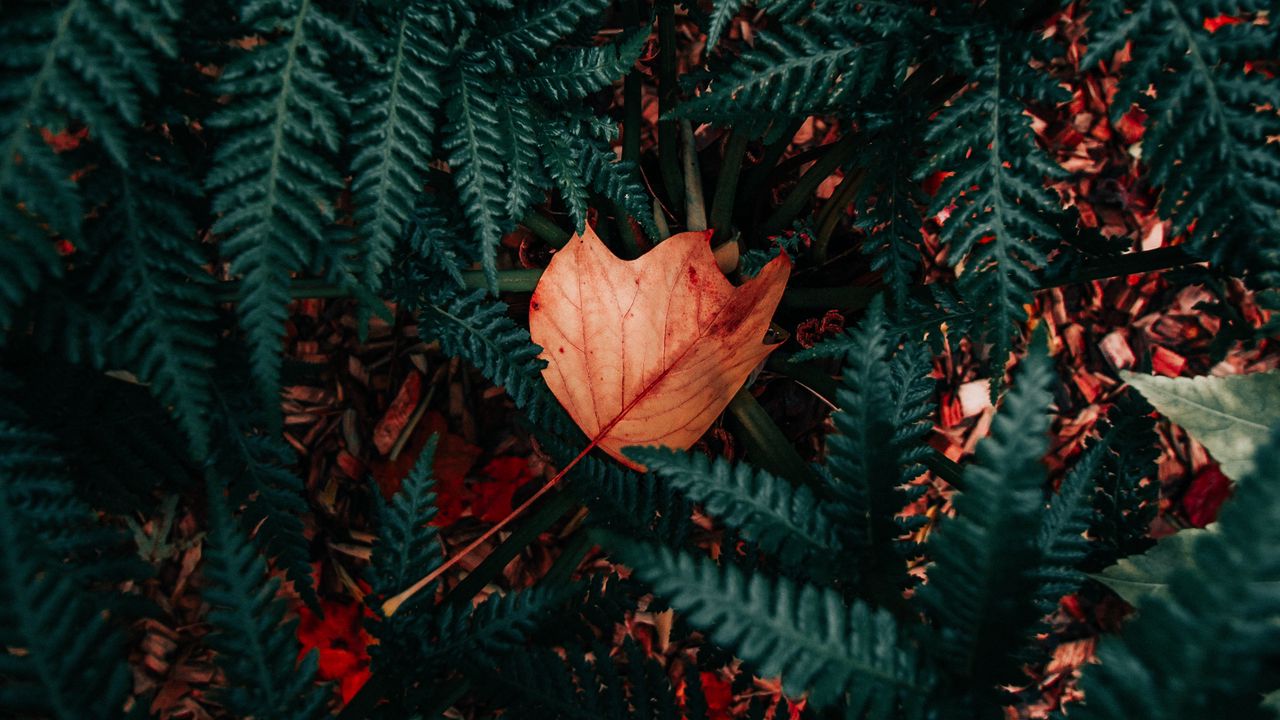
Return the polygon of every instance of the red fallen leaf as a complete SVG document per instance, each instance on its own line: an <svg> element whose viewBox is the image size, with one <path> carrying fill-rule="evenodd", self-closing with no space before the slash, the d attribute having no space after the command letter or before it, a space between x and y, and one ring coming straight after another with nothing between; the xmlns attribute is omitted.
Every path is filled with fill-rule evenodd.
<svg viewBox="0 0 1280 720"><path fill-rule="evenodd" d="M1191 524L1196 527L1204 527L1216 520L1220 508L1224 501L1229 498L1232 492L1232 483L1221 471L1218 465L1214 463L1203 468L1196 475L1182 500L1183 507Z"/></svg>
<svg viewBox="0 0 1280 720"><path fill-rule="evenodd" d="M731 710L733 702L733 694L731 682L721 677L719 673L704 671L699 674L703 692L706 701L707 715L708 720L732 720Z"/></svg>
<svg viewBox="0 0 1280 720"><path fill-rule="evenodd" d="M75 253L77 250L76 246L70 241L66 239L58 239L55 244L55 250L60 257L67 257Z"/></svg>
<svg viewBox="0 0 1280 720"><path fill-rule="evenodd" d="M941 184L948 178L954 176L955 173L951 171L935 171L926 178L922 184L922 189L931 197L935 196L940 188Z"/></svg>
<svg viewBox="0 0 1280 720"><path fill-rule="evenodd" d="M76 149L84 139L88 138L89 129L85 127L73 132L64 129L56 133L42 127L39 132L46 144L56 153L61 153Z"/></svg>
<svg viewBox="0 0 1280 720"><path fill-rule="evenodd" d="M394 399L374 429L373 441L378 450L385 456L391 449L418 405L421 398L422 381L420 373L410 372Z"/></svg>
<svg viewBox="0 0 1280 720"><path fill-rule="evenodd" d="M512 497L518 489L533 479L526 459L517 457L501 457L491 460L482 471L489 481L475 483L471 489L471 507L473 515L485 522L499 522L512 512Z"/></svg>
<svg viewBox="0 0 1280 720"><path fill-rule="evenodd" d="M639 467L621 453L627 446L659 444L681 449L689 448L710 426L755 367L777 347L762 342L792 266L785 252L769 262L756 277L735 288L718 269L706 232L681 233L666 240L638 259L625 261L614 256L589 227L556 254L538 283L530 303L530 333L548 364L542 373L554 395L595 445L629 466Z"/></svg>
<svg viewBox="0 0 1280 720"><path fill-rule="evenodd" d="M1239 24L1243 22L1242 18L1226 15L1220 15L1212 18L1206 18L1203 22L1203 26L1206 31L1213 33L1225 26Z"/></svg>
<svg viewBox="0 0 1280 720"><path fill-rule="evenodd" d="M1121 117L1115 126L1115 130L1119 133L1126 143L1131 145L1139 141L1145 132L1145 123L1148 116L1141 108L1134 107Z"/></svg>
<svg viewBox="0 0 1280 720"><path fill-rule="evenodd" d="M340 692L343 706L347 705L351 700L371 677L371 672L366 666L342 678L340 685Z"/></svg>
<svg viewBox="0 0 1280 720"><path fill-rule="evenodd" d="M412 437L395 460L377 461L372 462L371 471L385 497L389 499L397 492L403 479L416 462L429 437L434 433L440 434L433 465L440 511L432 523L440 525L447 524L461 515L462 508L461 503L467 474L482 452L480 448L469 443L463 438L448 431L447 422L439 412L429 411L424 416L415 429ZM450 504L456 499L457 505Z"/></svg>

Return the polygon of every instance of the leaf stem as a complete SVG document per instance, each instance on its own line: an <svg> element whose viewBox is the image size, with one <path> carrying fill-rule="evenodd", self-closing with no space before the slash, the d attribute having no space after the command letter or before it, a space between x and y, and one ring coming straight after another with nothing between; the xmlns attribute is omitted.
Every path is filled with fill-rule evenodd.
<svg viewBox="0 0 1280 720"><path fill-rule="evenodd" d="M717 237L724 239L730 237L730 233L735 196L743 162L749 139L747 134L735 129L730 134L725 147L724 156L713 197L710 225L715 231Z"/></svg>
<svg viewBox="0 0 1280 720"><path fill-rule="evenodd" d="M688 120L681 120L680 124L682 147L682 166L686 204L686 229L690 231L703 231L707 229L707 216L702 188L702 177L697 155L696 144L691 124Z"/></svg>
<svg viewBox="0 0 1280 720"><path fill-rule="evenodd" d="M765 237L772 235L786 228L809 203L818 186L839 167L852 158L858 144L858 135L849 132L837 142L821 157L812 166L801 178L772 215L763 222L758 233Z"/></svg>
<svg viewBox="0 0 1280 720"><path fill-rule="evenodd" d="M759 403L745 385L734 396L727 409L737 424L746 445L748 459L757 465L775 474L796 482L812 486L816 490L822 489L814 480L805 462L789 440Z"/></svg>
<svg viewBox="0 0 1280 720"><path fill-rule="evenodd" d="M663 118L676 106L678 96L676 54L675 13L674 0L658 0L657 7L659 44L658 67L659 103L658 141L659 165L664 184L671 202L671 211L678 213L684 204L683 184L678 151L679 144L677 121Z"/></svg>

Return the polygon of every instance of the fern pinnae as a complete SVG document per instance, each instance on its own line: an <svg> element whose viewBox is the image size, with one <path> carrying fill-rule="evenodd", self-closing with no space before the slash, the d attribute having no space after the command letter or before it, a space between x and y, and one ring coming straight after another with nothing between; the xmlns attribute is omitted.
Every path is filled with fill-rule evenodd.
<svg viewBox="0 0 1280 720"><path fill-rule="evenodd" d="M445 65L450 48L446 40L435 36L439 21L431 15L429 4L419 0L407 4L394 19L388 60L362 88L355 101L353 144L359 148L352 162L353 175L352 192L355 205L355 222L365 238L364 256L359 281L373 293L379 289L381 272L390 261L391 251L413 209L415 198L426 180L431 142L435 132L435 114L443 94L438 76Z"/></svg>
<svg viewBox="0 0 1280 720"><path fill-rule="evenodd" d="M469 222L476 233L482 265L491 288L496 288L497 278L496 255L498 246L507 226L506 191L501 180L505 171L505 159L501 153L504 135L499 115L499 102L496 91L490 82L476 70L463 65L457 71L448 91L453 95L446 105L450 123L442 144L452 168L459 198L466 209Z"/></svg>
<svg viewBox="0 0 1280 720"><path fill-rule="evenodd" d="M848 607L836 590L808 585L798 586L786 578L772 578L760 573L748 575L733 565L719 567L709 559L674 553L665 548L620 540L611 544L636 573L685 615L694 626L706 629L717 643L736 652L762 676L781 675L784 688L790 695L808 691L809 701L817 708L829 707L847 694L853 704L847 710L856 717L869 708L880 708L880 717L888 717L900 705L908 717L923 717L924 703L933 685L933 673L889 612L874 610L859 601Z"/></svg>
<svg viewBox="0 0 1280 720"><path fill-rule="evenodd" d="M1044 334L1037 333L1026 358L1019 366L1014 386L998 410L989 436L978 444L976 461L965 469L965 491L955 497L956 517L945 519L930 537L927 547L934 559L919 597L937 625L942 660L954 673L970 679L973 692L980 697L993 692L995 686L1015 676L1019 669L1015 659L1040 613L1031 598L1041 555L1035 543L1043 511L1043 489L1047 471L1041 460L1047 450L1049 425L1046 411L1051 398L1048 390L1053 377Z"/></svg>
<svg viewBox="0 0 1280 720"><path fill-rule="evenodd" d="M683 492L694 502L701 503L709 513L729 525L738 529L765 552L776 554L784 564L802 563L805 559L823 558L835 552L837 545L832 528L812 493L803 486L796 486L763 470L740 464L735 465L722 458L710 459L703 455L660 448L633 448L627 454Z"/></svg>
<svg viewBox="0 0 1280 720"><path fill-rule="evenodd" d="M328 16L311 0L282 0L270 3L250 3L245 20L264 35L282 35L264 46L245 52L224 69L218 88L234 99L208 122L228 135L215 151L213 168L206 179L214 212L220 215L212 229L227 236L222 244L233 274L242 277L238 310L249 343L253 378L268 407L276 402L282 365L281 344L289 299L289 270L304 267L313 247L331 244L332 203L343 187L336 160L348 107L329 66L331 48L365 57L372 55L359 36Z"/></svg>
<svg viewBox="0 0 1280 720"><path fill-rule="evenodd" d="M215 630L209 641L219 653L217 663L228 677L228 687L221 693L223 704L234 712L246 716L307 720L321 711L327 698L323 688L315 686L312 681L317 667L316 653L312 652L298 665L295 635L296 621L285 622L285 602L275 596L279 581L268 577L266 563L241 535L221 486L212 480L208 485L210 534L205 559L206 586L205 599L212 605L208 617Z"/></svg>

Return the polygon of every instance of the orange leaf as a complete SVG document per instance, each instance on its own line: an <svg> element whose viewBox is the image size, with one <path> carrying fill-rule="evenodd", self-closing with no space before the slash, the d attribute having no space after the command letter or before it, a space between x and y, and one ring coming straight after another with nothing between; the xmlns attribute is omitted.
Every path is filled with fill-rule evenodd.
<svg viewBox="0 0 1280 720"><path fill-rule="evenodd" d="M636 260L626 261L613 256L589 227L554 256L540 280L531 301L530 333L549 366L542 372L551 390L593 443L630 467L640 467L623 456L622 448L638 445L662 445L682 449L690 447L710 426L757 365L776 347L762 342L792 266L785 253L771 261L756 277L736 288L718 270L706 231L676 234Z"/></svg>

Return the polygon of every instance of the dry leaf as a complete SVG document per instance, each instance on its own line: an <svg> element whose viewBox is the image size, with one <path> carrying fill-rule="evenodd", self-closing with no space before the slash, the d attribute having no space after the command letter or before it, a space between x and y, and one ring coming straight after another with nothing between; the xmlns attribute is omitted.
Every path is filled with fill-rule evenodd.
<svg viewBox="0 0 1280 720"><path fill-rule="evenodd" d="M634 445L661 445L681 449L688 448L706 431L758 364L777 346L763 344L770 320L784 289L792 265L785 253L769 263L756 277L736 288L719 271L706 232L685 232L669 238L637 260L625 261L614 256L589 228L554 256L531 299L530 332L549 365L543 372L551 390L586 434L609 454L632 467L640 467L623 456L622 449Z"/></svg>

